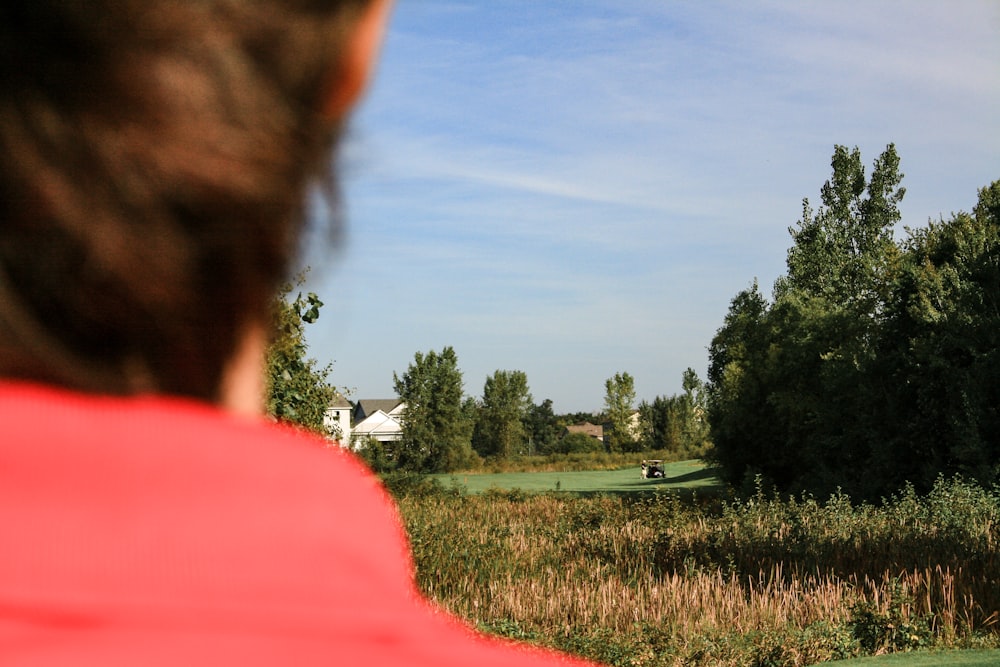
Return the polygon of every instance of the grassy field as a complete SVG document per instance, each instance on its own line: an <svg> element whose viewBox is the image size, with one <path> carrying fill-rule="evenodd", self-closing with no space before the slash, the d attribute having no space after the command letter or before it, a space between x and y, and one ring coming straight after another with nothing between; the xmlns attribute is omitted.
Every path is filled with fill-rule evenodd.
<svg viewBox="0 0 1000 667"><path fill-rule="evenodd" d="M901 662L876 662L871 665L995 665L996 653L940 652L945 649L995 649L1000 647L1000 500L999 492L943 479L927 497L907 491L881 505L855 504L840 494L827 499L773 497L763 493L741 500L722 494L697 493L697 502L669 490L672 483L702 483L711 488L711 472L692 464L671 466L664 482L641 480L637 469L622 471L618 492L604 493L618 476L613 472L580 477L579 493L568 492L575 475L555 473L539 488L552 490L558 480L563 493L527 493L527 480L516 474L460 476L484 492L472 493L446 487L417 487L397 498L411 540L420 587L432 598L484 631L577 653L611 665L654 667L794 667L889 653L902 653ZM499 482L522 490L502 491ZM663 492L636 492L649 487Z"/></svg>
<svg viewBox="0 0 1000 667"><path fill-rule="evenodd" d="M540 472L480 474L465 473L432 476L445 486L459 485L472 494L477 494L493 489L506 490L519 489L526 492L564 491L585 494L600 492L609 493L639 493L670 489L695 489L711 494L722 489L722 484L711 468L707 468L700 460L690 460L665 464L665 477L661 479L642 479L638 460L635 467L616 470L569 472Z"/></svg>

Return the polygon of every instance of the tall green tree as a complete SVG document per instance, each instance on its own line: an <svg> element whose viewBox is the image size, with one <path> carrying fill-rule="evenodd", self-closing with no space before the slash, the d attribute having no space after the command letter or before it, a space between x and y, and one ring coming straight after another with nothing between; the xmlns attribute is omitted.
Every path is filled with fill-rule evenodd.
<svg viewBox="0 0 1000 667"><path fill-rule="evenodd" d="M531 406L525 419L525 423L530 445L529 449L530 453L547 454L557 451L557 444L562 430L559 420L553 411L553 403L551 399L545 399L542 403Z"/></svg>
<svg viewBox="0 0 1000 667"><path fill-rule="evenodd" d="M440 352L416 353L412 362L401 377L394 372L394 385L396 393L406 406L402 418L403 433L399 442L398 469L420 472L449 472L472 465L475 459L469 440L469 430L463 407L463 380L454 348L447 346Z"/></svg>
<svg viewBox="0 0 1000 667"><path fill-rule="evenodd" d="M780 487L792 489L807 487L820 491L835 490L845 465L859 465L870 457L874 439L868 425L881 398L865 394L869 386L859 381L875 367L879 336L889 307L892 282L898 274L902 254L894 239L894 227L900 218L898 206L905 192L895 147L890 144L874 163L871 177L867 180L859 150L836 146L831 160L832 176L821 188L821 207L814 213L806 199L798 226L789 230L793 243L788 253L787 274L776 281L773 303L767 303L756 289L735 298L725 322L710 346L710 420L717 459L731 482L760 473Z"/></svg>
<svg viewBox="0 0 1000 667"><path fill-rule="evenodd" d="M707 416L706 396L703 383L693 369L687 368L682 375L682 383L683 393L670 396L657 396L651 403L644 401L639 405L640 425L643 448L649 450L666 450L676 455L695 458L703 455L708 444L709 432Z"/></svg>
<svg viewBox="0 0 1000 667"><path fill-rule="evenodd" d="M836 146L831 160L832 176L821 188L822 205L814 214L807 199L803 199L802 217L795 228L789 228L793 243L787 258L787 276L779 285L779 293L790 288L810 297L821 297L838 306L850 306L869 314L876 312L886 296L886 287L898 255L893 229L900 219L899 204L905 194L895 146L890 143L874 163L871 177L867 182L859 149Z"/></svg>
<svg viewBox="0 0 1000 667"><path fill-rule="evenodd" d="M895 427L882 429L881 465L891 462L918 486L929 486L939 474L959 473L988 483L997 480L1000 457L1000 180L979 191L979 199L972 213L959 212L952 217L913 231L907 241L904 269L897 283L894 304L881 349L882 372L896 379L887 390L886 413L906 415L905 419L891 420Z"/></svg>
<svg viewBox="0 0 1000 667"><path fill-rule="evenodd" d="M722 326L713 338L709 347L709 420L714 448L710 456L730 483L739 483L745 475L751 478L768 465L768 444L781 438L779 425L768 418L768 393L771 386L769 375L769 356L772 334L767 324L770 305L755 280L752 286L738 293L732 300Z"/></svg>
<svg viewBox="0 0 1000 667"><path fill-rule="evenodd" d="M528 438L524 423L532 407L532 400L529 390L526 374L521 371L496 370L494 374L486 379L473 442L474 449L483 456L508 457L517 454L527 453Z"/></svg>
<svg viewBox="0 0 1000 667"><path fill-rule="evenodd" d="M305 326L317 320L323 303L315 293L297 293L294 299L290 297L294 286L290 283L284 285L272 304L273 336L267 351L266 369L267 413L280 421L292 423L327 436L339 435L328 431L324 424L324 417L336 394L336 389L329 381L332 365L321 367L314 359L307 357L308 347L305 336ZM300 275L295 285L301 285L304 280Z"/></svg>
<svg viewBox="0 0 1000 667"><path fill-rule="evenodd" d="M918 489L929 489L938 475L959 473L991 484L1000 478L1000 282L1000 184L981 189L975 210L909 232L903 243L896 242L893 227L900 219L898 205L904 193L894 148L890 145L874 164L871 177L866 181L858 152L836 147L832 163L834 174L821 190L822 207L814 214L806 203L788 255L788 273L777 281L771 303L755 288L737 295L710 348L709 411L715 457L727 479L737 483L759 473L782 489L826 494L839 488L857 497L876 499L912 482Z"/></svg>
<svg viewBox="0 0 1000 667"><path fill-rule="evenodd" d="M623 452L634 451L638 449L638 440L633 430L633 418L636 395L634 384L634 378L626 372L621 372L606 380L605 384L606 392L605 399L606 417L611 430L605 433L605 444L610 452Z"/></svg>

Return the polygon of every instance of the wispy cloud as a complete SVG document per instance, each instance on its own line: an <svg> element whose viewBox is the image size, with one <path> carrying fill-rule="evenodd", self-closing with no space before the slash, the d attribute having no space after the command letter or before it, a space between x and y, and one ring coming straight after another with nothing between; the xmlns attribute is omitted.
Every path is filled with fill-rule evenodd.
<svg viewBox="0 0 1000 667"><path fill-rule="evenodd" d="M338 359L337 376L367 395L389 393L392 370L403 370L414 351L454 344L475 393L483 375L501 366L525 369L538 397L550 396L565 410L599 407L604 378L621 369L634 373L643 397L676 391L683 367L705 370L705 349L731 298L757 275L765 288L783 268L788 228L799 217L801 197L814 197L828 174L833 143L858 144L869 163L891 140L898 144L910 192L904 202L904 221L912 225L973 203L975 189L1000 176L1000 12L994 2L732 2L664 3L652 0L585 0L569 3L471 1L399 3L377 83L355 125L345 162L350 241L339 269L319 288L339 294L338 315L312 336L317 355Z"/></svg>

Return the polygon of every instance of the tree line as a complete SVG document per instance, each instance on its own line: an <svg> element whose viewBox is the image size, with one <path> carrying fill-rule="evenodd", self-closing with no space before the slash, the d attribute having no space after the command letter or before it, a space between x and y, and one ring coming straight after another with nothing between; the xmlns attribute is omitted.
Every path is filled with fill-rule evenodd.
<svg viewBox="0 0 1000 667"><path fill-rule="evenodd" d="M929 489L940 475L959 474L986 483L998 482L1000 443L1000 180L982 189L971 213L960 212L917 229L904 228L897 239L904 188L895 147L891 143L874 162L867 178L858 148L835 147L831 177L820 189L820 205L814 211L806 198L787 255L787 271L776 282L768 299L756 283L734 296L723 324L711 342L707 394L714 459L729 482L737 485L765 482L786 491L826 494L840 490L859 498L880 498L911 482L919 491Z"/></svg>
<svg viewBox="0 0 1000 667"><path fill-rule="evenodd" d="M417 352L405 372L394 375L394 389L405 407L402 417L402 437L399 441L381 442L370 440L360 443L359 454L377 471L447 472L479 468L484 461L527 456L607 451L615 453L657 450L702 453L707 443L708 427L704 420L703 387L692 369L685 373L689 386L683 396L658 397L652 404L635 405L634 379L627 373L619 373L607 380L604 412L555 414L551 398L534 404L525 372L518 370L497 370L485 380L481 398L463 395L463 377L454 348L448 346L439 351ZM604 427L604 441L583 433L567 433L568 426L587 421Z"/></svg>
<svg viewBox="0 0 1000 667"><path fill-rule="evenodd" d="M453 347L446 347L440 351L418 352L403 375L394 374L394 390L407 407L403 420L403 437L399 442L381 443L372 440L360 443L360 453L376 471L448 472L476 468L489 459L571 453L665 451L675 456L696 457L704 452L708 438L703 384L691 368L683 376L684 394L658 397L635 407L634 379L627 373L617 373L606 381L605 411L596 413L582 412L556 415L551 398L534 404L524 371L500 369L486 379L480 399L463 394L464 379ZM267 357L267 410L270 417L337 439L341 434L328 432L324 416L338 391L329 380L333 365L321 366L309 356L304 327L318 320L323 303L315 293L294 292L305 282L304 274L282 287L272 306L273 331ZM567 433L568 426L588 422L604 427L604 442L583 433Z"/></svg>
<svg viewBox="0 0 1000 667"><path fill-rule="evenodd" d="M831 161L832 176L822 185L817 209L804 198L801 217L792 228L785 270L766 297L756 281L736 295L710 344L707 382L689 368L682 377L682 393L635 404L634 381L627 372L608 378L603 413L555 415L550 400L534 403L523 371L499 370L485 380L481 399L466 396L455 350L417 352L406 372L394 376L395 391L407 405L401 442L384 445L368 442L363 453L376 470L443 472L476 467L483 459L585 451L636 452L662 449L680 456L709 456L729 483L750 488L764 483L784 491L826 494L840 490L858 498L879 499L911 483L917 490L929 490L939 476L957 474L989 484L1000 479L1000 180L982 188L971 212L960 211L916 229L898 228L904 191L896 148L891 143L876 159L868 176L859 150L836 145ZM304 325L317 319L321 301L312 293L292 299L289 285L275 305L276 335L269 353L269 410L274 417L322 431L322 415L335 392L327 380L331 369L305 358ZM566 434L566 425L589 420L605 427L604 443L582 434Z"/></svg>

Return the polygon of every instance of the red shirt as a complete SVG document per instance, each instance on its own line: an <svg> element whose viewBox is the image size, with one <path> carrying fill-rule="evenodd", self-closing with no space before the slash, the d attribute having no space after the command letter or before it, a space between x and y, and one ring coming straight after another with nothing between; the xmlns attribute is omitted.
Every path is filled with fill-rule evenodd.
<svg viewBox="0 0 1000 667"><path fill-rule="evenodd" d="M204 404L161 397L126 399L81 395L38 386L0 383L0 665L399 665L540 667L582 663L563 656L480 636L422 599L416 590L407 544L394 507L374 478L350 455L299 432L264 422L236 418Z"/></svg>

